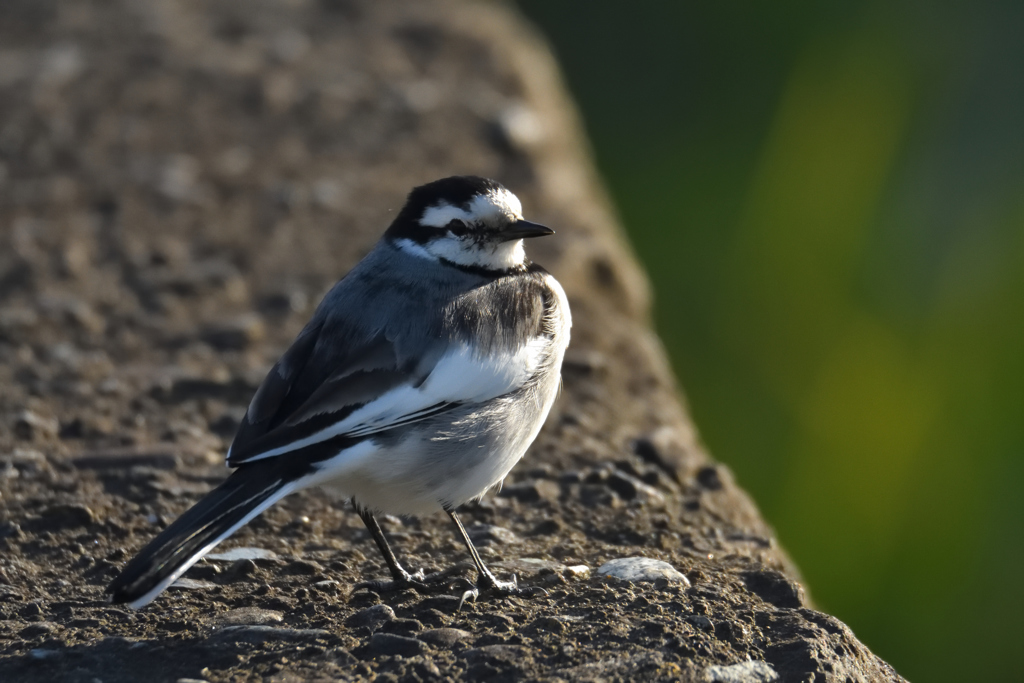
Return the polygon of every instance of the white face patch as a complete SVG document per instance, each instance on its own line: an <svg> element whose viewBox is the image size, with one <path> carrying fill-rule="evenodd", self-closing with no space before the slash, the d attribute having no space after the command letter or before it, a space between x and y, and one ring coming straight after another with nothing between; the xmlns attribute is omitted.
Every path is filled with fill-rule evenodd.
<svg viewBox="0 0 1024 683"><path fill-rule="evenodd" d="M442 228L448 225L452 220L461 220L468 223L471 219L471 214L467 211L461 208L445 203L428 208L424 213L419 222L422 225L437 228Z"/></svg>
<svg viewBox="0 0 1024 683"><path fill-rule="evenodd" d="M467 223L496 227L503 224L523 219L521 203L515 195L502 188L475 197L471 200L467 210L444 202L426 209L419 221L421 225L438 228L443 228L453 220L461 220Z"/></svg>
<svg viewBox="0 0 1024 683"><path fill-rule="evenodd" d="M435 239L421 245L408 239L397 240L395 243L401 251L423 258L435 260L443 259L461 265L482 267L494 270L506 270L522 265L526 259L522 240L516 240L489 245L480 245L463 240L453 235L443 237Z"/></svg>
<svg viewBox="0 0 1024 683"><path fill-rule="evenodd" d="M525 256L522 240L511 240L507 242L490 242L449 234L420 245L408 240L400 240L399 245L403 250L417 255L442 259L461 265L481 267L498 270L505 270L523 265ZM418 223L426 227L444 228L455 219L470 225L496 229L513 222L523 219L521 203L514 194L502 188L474 197L465 208L442 202L425 210Z"/></svg>

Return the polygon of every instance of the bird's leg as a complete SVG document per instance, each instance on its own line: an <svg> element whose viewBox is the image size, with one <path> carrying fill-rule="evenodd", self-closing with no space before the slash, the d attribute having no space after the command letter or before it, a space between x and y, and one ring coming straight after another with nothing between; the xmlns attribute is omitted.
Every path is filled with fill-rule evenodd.
<svg viewBox="0 0 1024 683"><path fill-rule="evenodd" d="M402 567L373 514L367 509L359 507L358 511L361 518L382 554L395 581L401 581L415 578Z"/></svg>
<svg viewBox="0 0 1024 683"><path fill-rule="evenodd" d="M466 599L475 599L480 591L495 592L507 595L530 595L536 592L535 589L520 587L514 574L511 581L503 581L498 579L485 565L479 553L472 542L463 524L455 511L446 507L445 511L455 524L462 539L470 553L478 572L478 579L476 589L467 591L463 594L460 608ZM547 593L542 589L538 589L542 592Z"/></svg>
<svg viewBox="0 0 1024 683"><path fill-rule="evenodd" d="M356 505L356 509L361 518L381 552L392 576L393 581L369 581L359 583L356 588L366 587L378 591L392 591L413 588L419 591L430 592L429 586L423 581L424 577L422 571L412 575L402 567L390 546L381 528L371 511Z"/></svg>

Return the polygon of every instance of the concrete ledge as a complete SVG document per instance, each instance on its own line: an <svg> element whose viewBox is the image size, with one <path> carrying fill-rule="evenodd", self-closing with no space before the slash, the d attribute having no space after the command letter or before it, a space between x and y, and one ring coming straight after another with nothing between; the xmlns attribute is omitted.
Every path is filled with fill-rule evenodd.
<svg viewBox="0 0 1024 683"><path fill-rule="evenodd" d="M796 572L749 498L702 448L648 319L649 291L593 170L576 116L547 47L512 11L488 3L325 0L183 3L156 0L99 2L6 2L0 10L0 514L0 680L229 680L648 679L708 681L903 680L839 622L810 608ZM457 611L458 596L374 595L350 586L386 572L355 514L318 492L294 496L266 513L225 546L260 549L195 566L181 585L138 614L104 605L101 589L134 550L225 475L223 449L261 376L300 328L323 292L371 246L413 185L455 172L496 177L520 196L529 216L559 230L530 253L565 284L576 320L561 399L539 440L499 493L465 512L494 566L547 590L547 597L482 601ZM441 570L466 559L443 518L383 522L410 565ZM595 574L604 562L629 556L665 561L686 579L631 582Z"/></svg>

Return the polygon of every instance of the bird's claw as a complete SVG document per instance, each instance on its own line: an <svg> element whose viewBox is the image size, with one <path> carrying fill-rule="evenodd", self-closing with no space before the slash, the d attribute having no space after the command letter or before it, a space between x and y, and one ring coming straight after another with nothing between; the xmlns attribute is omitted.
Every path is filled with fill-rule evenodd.
<svg viewBox="0 0 1024 683"><path fill-rule="evenodd" d="M479 590L476 588L472 588L463 592L458 606L456 612L460 612L463 606L467 599L471 599L474 603L479 596Z"/></svg>
<svg viewBox="0 0 1024 683"><path fill-rule="evenodd" d="M387 593L396 592L410 588L421 594L432 594L444 592L452 587L451 582L445 580L450 578L450 572L445 571L425 575L422 569L414 574L408 574L392 580L373 580L361 582L355 585L354 590L366 589L379 593ZM519 586L517 576L513 574L510 581L500 580L489 573L481 575L476 585L463 578L457 579L455 585L461 584L468 587L462 594L456 611L460 611L468 600L474 602L482 595L491 595L533 597L539 595L549 595L545 589L535 586Z"/></svg>
<svg viewBox="0 0 1024 683"><path fill-rule="evenodd" d="M547 591L542 588L519 586L517 576L513 574L510 581L501 581L489 573L481 575L476 585L463 592L457 610L460 612L467 600L475 602L481 594L508 596L518 596L531 597L538 594L547 595Z"/></svg>
<svg viewBox="0 0 1024 683"><path fill-rule="evenodd" d="M548 595L548 592L543 588L532 586L519 586L517 576L513 574L510 581L503 581L498 579L492 575L482 575L478 582L478 588L488 593L494 593L507 596L515 596L532 597L536 595Z"/></svg>
<svg viewBox="0 0 1024 683"><path fill-rule="evenodd" d="M513 574L510 581L503 581L488 573L481 575L478 581L478 587L488 592L494 592L509 595L516 595L523 594L523 589L519 587L517 575Z"/></svg>

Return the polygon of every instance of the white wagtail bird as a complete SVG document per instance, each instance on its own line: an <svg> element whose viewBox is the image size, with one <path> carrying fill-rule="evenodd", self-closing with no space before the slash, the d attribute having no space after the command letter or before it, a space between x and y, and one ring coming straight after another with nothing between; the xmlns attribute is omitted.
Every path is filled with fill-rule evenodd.
<svg viewBox="0 0 1024 683"><path fill-rule="evenodd" d="M323 299L312 318L257 389L226 457L233 473L147 545L106 589L111 601L139 608L149 603L211 549L284 496L317 485L352 501L389 567L393 581L368 583L379 588L428 588L421 573L409 574L398 561L374 516L377 512L405 515L447 512L476 564L479 589L512 593L521 592L515 581L499 581L483 563L455 510L499 484L535 439L552 406L560 384L560 370L572 323L564 290L550 274L525 258L523 239L553 234L551 229L523 219L520 200L497 182L475 176L448 177L416 188L382 239Z"/></svg>

